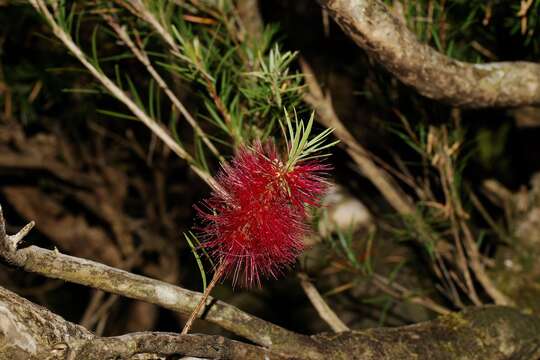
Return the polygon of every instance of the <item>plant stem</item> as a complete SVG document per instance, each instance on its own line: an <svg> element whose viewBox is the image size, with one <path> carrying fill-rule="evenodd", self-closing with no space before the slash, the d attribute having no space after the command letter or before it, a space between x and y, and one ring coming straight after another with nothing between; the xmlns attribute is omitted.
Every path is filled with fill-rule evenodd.
<svg viewBox="0 0 540 360"><path fill-rule="evenodd" d="M199 302L191 314L183 328L181 334L183 335L188 333L194 321L199 315L210 294L210 293L215 286L222 277L225 267L225 263L221 262L215 272L211 281L205 290Z"/></svg>

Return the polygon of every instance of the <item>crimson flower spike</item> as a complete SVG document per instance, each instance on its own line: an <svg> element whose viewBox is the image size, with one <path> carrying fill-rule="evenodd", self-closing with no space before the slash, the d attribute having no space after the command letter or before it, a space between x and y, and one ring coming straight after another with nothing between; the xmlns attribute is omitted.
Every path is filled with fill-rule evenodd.
<svg viewBox="0 0 540 360"><path fill-rule="evenodd" d="M233 284L239 283L245 287L261 286L261 278L276 278L292 265L303 249L303 239L310 231L307 207L319 207L321 198L327 190L328 184L326 177L331 167L323 162L323 158L328 155L319 153L338 142L324 143L333 130L329 129L310 139L314 116L312 115L306 125L295 116L295 126L285 111L286 127L282 126L286 141L288 153L285 158L281 156L273 142L255 142L249 147L241 147L229 164L224 164L216 179L220 187L197 208L198 215L204 224L199 230L202 240L202 245L218 265L213 280L206 290L199 308L193 312L191 322L196 317L211 289L222 276L232 278ZM192 324L188 321L182 333L187 333L186 327Z"/></svg>

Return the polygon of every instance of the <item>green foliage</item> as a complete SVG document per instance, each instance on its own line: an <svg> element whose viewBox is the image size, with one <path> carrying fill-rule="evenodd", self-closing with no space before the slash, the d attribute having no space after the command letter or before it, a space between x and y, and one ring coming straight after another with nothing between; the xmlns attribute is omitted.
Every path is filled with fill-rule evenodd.
<svg viewBox="0 0 540 360"><path fill-rule="evenodd" d="M218 23L208 26L186 23L181 16L176 16L170 28L179 45L179 50L173 53L177 60L170 64L159 62L162 66L191 83L199 89L198 94L205 108L198 114L222 132L216 139L226 143L231 141L235 146L250 142L254 139L263 139L275 133L275 126L282 116L282 108L290 111L301 104L301 76L290 71L291 62L295 60L296 53L281 51L278 44L273 40L277 30L275 26L266 26L258 37L258 41L239 41L237 29L231 22L232 13L227 12L226 8L212 9L219 14Z"/></svg>
<svg viewBox="0 0 540 360"><path fill-rule="evenodd" d="M194 243L195 240L199 246L200 244L196 236L191 232L188 233L190 234L184 234L185 239L188 244L197 263L201 277L202 282L203 286L203 292L206 288L207 284L206 273L200 257L197 251L197 249Z"/></svg>
<svg viewBox="0 0 540 360"><path fill-rule="evenodd" d="M289 151L286 169L292 169L299 160L306 160L328 156L329 154L326 153L314 155L337 144L339 140L329 143L325 143L328 137L333 131L333 129L326 129L310 139L311 131L313 127L313 123L315 114L312 112L307 124L297 118L296 110L294 113L295 117L294 126L286 110L285 111L285 119L287 131L285 129L285 125L281 124L288 151Z"/></svg>
<svg viewBox="0 0 540 360"><path fill-rule="evenodd" d="M364 239L359 239L351 228L345 230L339 229L333 233L324 238L325 241L340 259L344 260L349 267L362 276L368 276L372 275L374 268L372 253L373 243L377 232L371 231L366 235ZM325 218L329 215L324 211L321 217Z"/></svg>
<svg viewBox="0 0 540 360"><path fill-rule="evenodd" d="M207 285L207 281L206 274L202 260L199 251L207 259L212 266L214 266L212 259L209 255L204 247L202 247L200 242L196 235L189 231L186 235L186 233L183 234L186 241L194 257L198 267L201 277L203 287L203 291L206 290Z"/></svg>
<svg viewBox="0 0 540 360"><path fill-rule="evenodd" d="M498 0L489 1L479 0L420 0L416 1L398 0L410 29L414 31L420 40L433 46L441 52L457 59L476 62L492 61L498 59L499 42L502 28L506 32L505 36L528 49L528 55L532 56L540 54L540 42L538 34L540 30L539 18L540 14L540 0L533 0L528 8L523 5L527 2ZM397 0L386 0L387 4L396 6Z"/></svg>
<svg viewBox="0 0 540 360"><path fill-rule="evenodd" d="M509 167L509 161L503 157L508 141L511 126L508 122L496 129L484 127L478 130L476 137L477 160L486 168L489 169L499 168L503 170Z"/></svg>
<svg viewBox="0 0 540 360"><path fill-rule="evenodd" d="M105 82L112 81L119 90L128 93L140 114L117 109L100 109L101 114L121 119L138 119L142 113L158 124L168 124L171 134L182 149L189 149L186 158L196 167L209 173L208 150L220 160L221 156L211 143L226 147L235 147L272 136L281 136L276 125L282 121L283 109L289 112L301 107L302 76L290 70L297 53L281 50L275 39L277 27L268 25L258 34L246 34L231 1L207 2L189 2L178 5L165 1L150 1L131 4L104 2L91 3L79 2L60 2L52 13L53 20L65 34L69 42L73 39L83 55L78 58L87 61L96 71L91 74L99 78L97 89L110 93L119 98ZM184 91L189 87L187 95L197 97L187 116L180 108L171 88L176 87L180 77ZM188 136L180 120L185 116L193 129L193 138ZM83 89L73 88L68 91L81 93ZM89 94L96 91L93 87L84 91Z"/></svg>

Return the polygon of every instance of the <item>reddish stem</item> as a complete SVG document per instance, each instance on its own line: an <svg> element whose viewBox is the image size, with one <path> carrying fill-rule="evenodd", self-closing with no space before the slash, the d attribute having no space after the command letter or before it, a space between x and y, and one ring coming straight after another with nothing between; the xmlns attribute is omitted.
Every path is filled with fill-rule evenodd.
<svg viewBox="0 0 540 360"><path fill-rule="evenodd" d="M219 266L215 272L211 281L205 290L199 302L185 324L183 329L181 333L183 335L188 333L195 319L200 316L201 311L207 300L212 290L218 282L221 279L225 269L225 263L221 262Z"/></svg>

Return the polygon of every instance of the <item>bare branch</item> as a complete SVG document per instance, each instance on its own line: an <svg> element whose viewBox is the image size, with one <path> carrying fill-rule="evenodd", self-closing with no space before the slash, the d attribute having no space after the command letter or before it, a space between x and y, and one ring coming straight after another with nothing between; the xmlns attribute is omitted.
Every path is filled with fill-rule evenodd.
<svg viewBox="0 0 540 360"><path fill-rule="evenodd" d="M339 332L348 331L349 329L346 324L342 321L328 305L323 298L315 286L311 282L306 274L300 273L298 276L300 280L300 283L304 291L312 304L317 311L320 317L331 327L334 332Z"/></svg>
<svg viewBox="0 0 540 360"><path fill-rule="evenodd" d="M347 331L336 334L307 337L284 329L245 313L230 305L217 301L209 308L207 319L224 327L268 349L267 350L218 337L148 333L130 334L113 338L97 338L82 327L72 324L0 287L0 357L34 359L79 359L125 358L148 351L160 354L181 354L232 359L255 358L282 358L315 359L342 358L381 359L414 358L448 359L448 354L461 359L537 359L540 354L540 320L533 316L527 316L512 308L492 306L467 310L463 313L446 315L435 320L401 328L375 329L364 331ZM100 264L32 246L25 249L12 251L6 245L9 239L5 231L5 223L0 215L0 251L5 259L25 270L98 288L132 298L152 302L172 310L181 312L192 311L200 298L200 294L158 281Z"/></svg>
<svg viewBox="0 0 540 360"><path fill-rule="evenodd" d="M193 356L216 359L284 359L284 357L257 346L230 340L220 336L200 335L180 335L172 333L142 332L113 337L97 337L81 326L71 323L43 308L32 303L5 289L0 286L0 359L25 359L29 360L46 359L82 359L86 360L117 359L129 359L136 354L162 355L160 356L177 355Z"/></svg>
<svg viewBox="0 0 540 360"><path fill-rule="evenodd" d="M346 147L347 151L351 157L356 163L362 172L377 188L386 199L391 206L399 213L405 215L413 214L415 209L411 201L385 170L377 166L364 147L358 143L336 114L329 94L324 94L310 66L306 61L301 59L300 64L304 75L308 90L304 96L304 100L318 113L318 119L324 126L334 129L334 134Z"/></svg>
<svg viewBox="0 0 540 360"><path fill-rule="evenodd" d="M194 310L201 298L201 294L157 280L104 265L100 263L71 256L33 246L17 250L9 245L10 238L5 232L5 223L0 215L0 256L10 263L21 268L26 271L91 287L130 298L155 304L173 311L189 314ZM312 355L317 358L317 344L306 336L292 332L244 312L233 306L208 296L207 309L204 319L245 338L274 351L295 355Z"/></svg>
<svg viewBox="0 0 540 360"><path fill-rule="evenodd" d="M319 0L346 34L352 38L356 43L400 80L416 89L419 93L429 98L447 103L453 106L466 108L511 107L540 104L540 64L529 62L496 62L481 64L466 63L452 59L419 42L416 37L398 17L380 0Z"/></svg>
<svg viewBox="0 0 540 360"><path fill-rule="evenodd" d="M515 309L499 306L488 306L476 308L470 308L462 312L449 314L430 321L407 326L392 328L378 328L361 331L344 332L330 335L319 335L318 338L331 340L330 344L337 346L336 352L332 359L391 360L398 359L424 359L437 360L460 359L493 359L506 360L510 359L535 360L540 356L540 340L538 336L540 329L540 320L533 316L524 315Z"/></svg>
<svg viewBox="0 0 540 360"><path fill-rule="evenodd" d="M407 289L403 286L394 281L392 281L385 277L378 274L373 274L373 284L393 297L407 301L422 306L438 314L449 314L450 312L447 308L437 303L428 297L424 297L411 291Z"/></svg>
<svg viewBox="0 0 540 360"><path fill-rule="evenodd" d="M414 205L410 198L405 194L386 170L378 166L366 150L353 136L347 129L335 112L330 95L324 94L310 66L306 61L301 59L300 64L308 87L303 99L318 113L318 119L324 126L334 128L334 133L346 147L348 153L358 166L362 172L377 188L396 212L412 221L418 234L420 243L437 243L437 247L447 246L447 242L435 241L437 235L430 229L428 224L416 213ZM509 305L513 302L496 289L485 272L481 263L474 260L471 264L480 281L487 290L488 294L500 305ZM468 252L472 252L476 260L480 257L474 244L468 244ZM439 272L434 265L435 272L443 281L447 280L451 286L452 282L445 278L444 272ZM443 266L441 255L437 251L436 255L439 266ZM450 255L453 262L453 254L445 251L439 251L444 256ZM453 297L456 301L459 297Z"/></svg>
<svg viewBox="0 0 540 360"><path fill-rule="evenodd" d="M16 234L11 236L7 234L6 229L6 225L1 204L0 206L0 256L4 257L10 264L17 264L20 260L17 254L17 249L19 244L22 240L35 225L34 221L32 221L25 226ZM10 256L11 253L14 256Z"/></svg>
<svg viewBox="0 0 540 360"><path fill-rule="evenodd" d="M201 335L183 335L153 332L134 333L113 337L97 337L82 327L69 322L45 309L30 302L0 286L0 359L51 360L80 359L88 360L150 358L177 355L222 359L331 359L361 359L365 360L404 359L428 359L441 360L458 358L466 360L485 359L515 359L532 360L540 357L540 320L536 317L525 315L514 309L496 306L469 309L463 312L440 317L435 320L398 328L382 328L315 336L314 340L319 344L320 353L298 352L294 355L281 353L217 336Z"/></svg>
<svg viewBox="0 0 540 360"><path fill-rule="evenodd" d="M161 89L167 95L171 102L175 107L182 114L198 135L218 159L222 162L225 161L217 149L206 134L176 95L172 91L161 76L154 67L148 55L144 50L142 44L136 44L129 35L125 27L122 26L108 14L102 14L102 16L119 37L133 53L138 60L142 63Z"/></svg>
<svg viewBox="0 0 540 360"><path fill-rule="evenodd" d="M219 186L208 172L194 165L194 158L178 143L160 123L151 117L141 108L118 86L98 68L94 65L77 45L72 38L57 22L47 6L46 0L29 0L30 4L43 16L53 31L55 35L64 45L81 63L112 95L126 106L130 111L177 155L188 162L193 171L212 188L217 189Z"/></svg>
<svg viewBox="0 0 540 360"><path fill-rule="evenodd" d="M128 359L137 354L148 354L165 356L178 355L210 359L267 359L278 360L288 358L269 351L257 346L231 340L220 336L199 334L193 335L180 335L172 333L142 332L113 337L105 337L82 341L73 345L73 351L77 353L77 358L88 360L114 359L118 358Z"/></svg>

